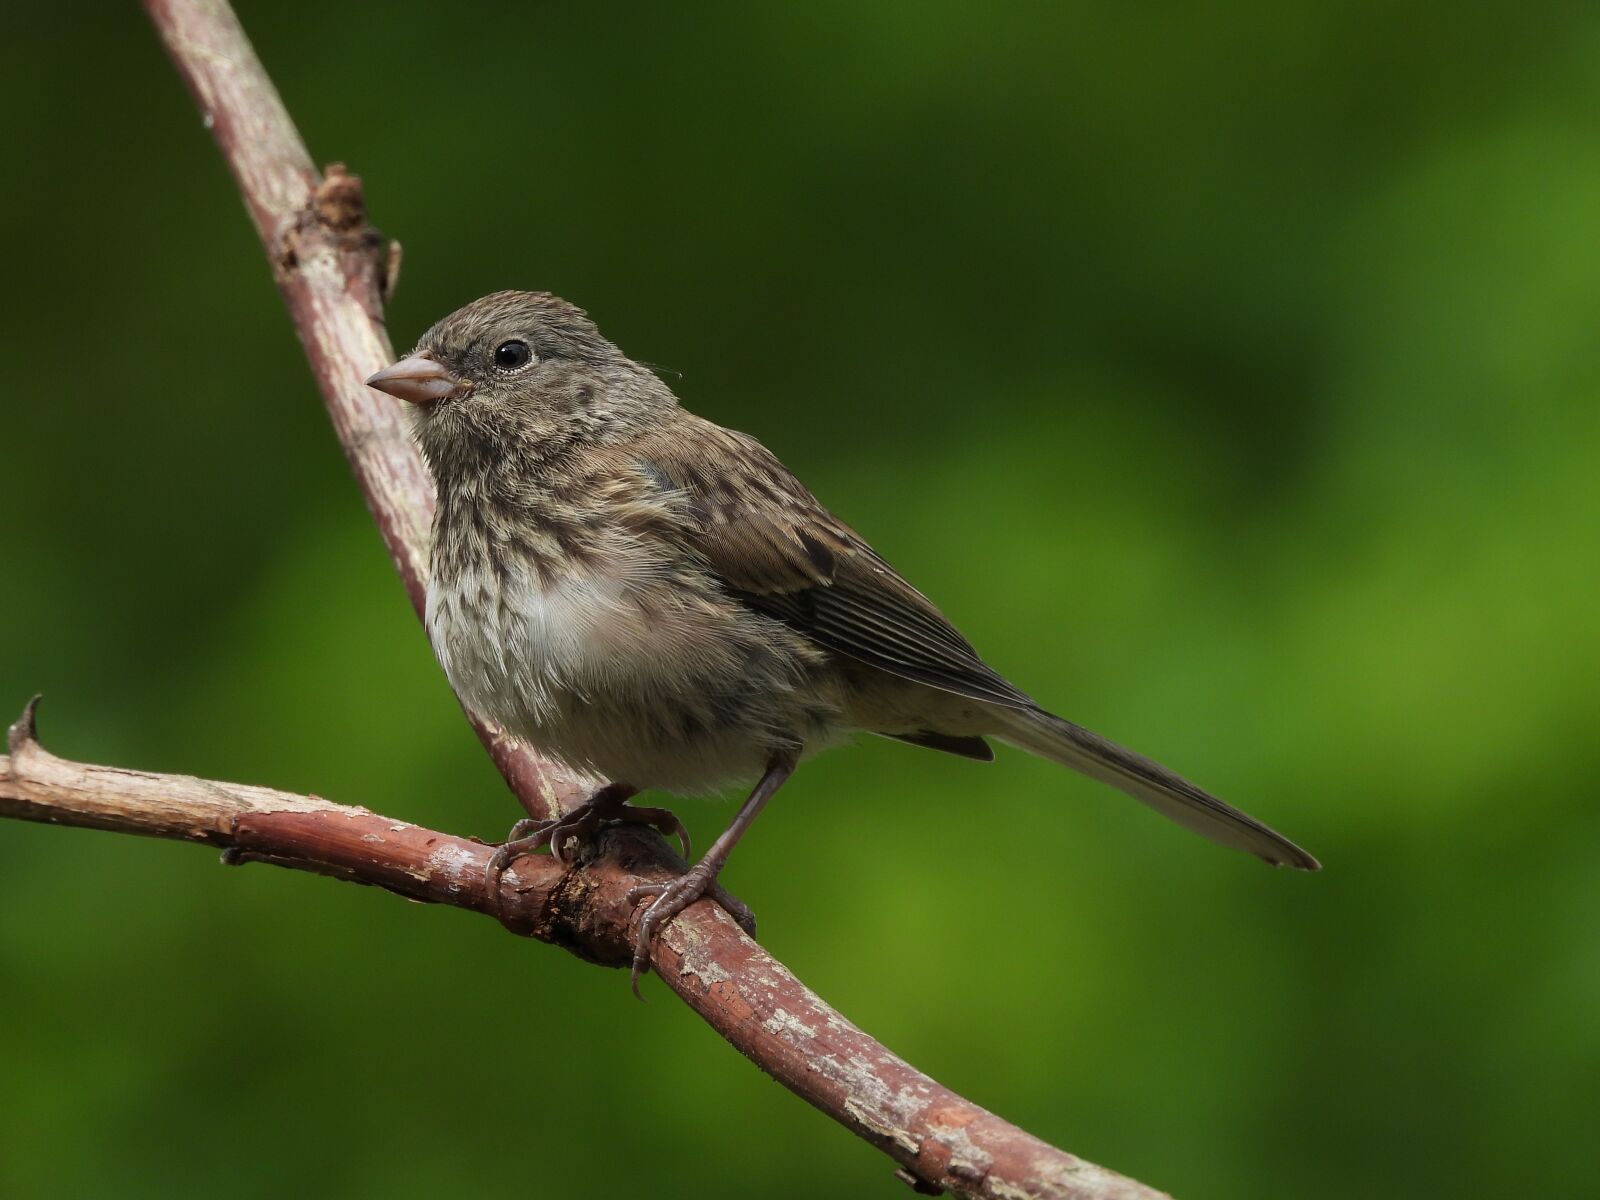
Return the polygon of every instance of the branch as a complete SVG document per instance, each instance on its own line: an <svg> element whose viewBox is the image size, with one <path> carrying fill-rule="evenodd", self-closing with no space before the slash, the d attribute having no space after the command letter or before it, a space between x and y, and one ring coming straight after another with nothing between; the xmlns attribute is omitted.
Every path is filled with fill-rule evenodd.
<svg viewBox="0 0 1600 1200"><path fill-rule="evenodd" d="M227 864L259 861L374 885L415 900L446 904L501 918L510 930L554 944L596 963L621 967L631 961L634 908L627 891L638 882L664 878L684 864L661 863L656 846L630 827L606 832L592 861L569 868L546 856L519 858L503 877L498 906L484 887L491 847L357 808L266 788L74 763L47 752L36 738L34 700L9 730L7 756L0 756L0 817L192 841L222 848ZM901 1175L922 1190L944 1188L997 1200L1160 1200L1162 1194L1050 1146L953 1093L896 1057L814 995L716 906L701 903L657 936L653 961L662 978L724 1038L785 1086L903 1164Z"/></svg>
<svg viewBox="0 0 1600 1200"><path fill-rule="evenodd" d="M394 402L361 383L393 358L381 315L399 253L368 225L360 181L335 164L322 179L226 0L145 0L146 7L240 188L350 464L414 606L422 613L433 488ZM630 886L681 871L684 865L658 838L623 829L605 833L591 862L569 870L549 858L521 858L507 874L493 903L484 886L488 847L354 808L264 788L72 763L46 752L36 739L33 702L10 731L0 769L0 816L199 842L223 848L225 862L262 861L380 886L408 897L499 915L510 930L556 944L598 964L621 965L630 960L635 909L625 899ZM717 905L701 900L670 923L654 942L653 966L665 983L728 1041L778 1081L901 1164L900 1176L921 1192L943 1189L996 1199L1154 1200L1162 1194L1047 1145L922 1075L838 1015L744 933ZM539 818L563 812L588 793L592 784L535 755L499 730L474 719L473 725L525 810Z"/></svg>

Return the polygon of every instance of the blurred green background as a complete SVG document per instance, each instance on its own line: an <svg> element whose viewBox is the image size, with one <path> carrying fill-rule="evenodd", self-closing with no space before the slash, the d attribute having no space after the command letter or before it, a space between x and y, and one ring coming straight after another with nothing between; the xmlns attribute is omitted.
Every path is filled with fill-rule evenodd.
<svg viewBox="0 0 1600 1200"><path fill-rule="evenodd" d="M390 328L402 348L436 317L493 288L549 288L584 305L628 353L672 369L691 408L761 437L955 618L993 663L1054 708L1168 762L1300 840L1327 864L1320 877L1276 873L1202 843L1108 790L1011 751L988 768L871 739L804 769L734 857L727 882L759 911L767 944L846 1014L940 1080L1058 1145L1193 1198L1591 1195L1600 1086L1600 640L1594 615L1600 575L1600 8L1562 3L532 5L244 3L240 13L319 160L345 159L366 178L375 221L408 251ZM134 4L8 4L0 68L10 182L0 197L6 387L0 698L9 713L42 690L45 743L74 758L308 790L462 833L498 837L517 813L456 709L368 522L230 179ZM197 848L6 822L0 829L0 1196L901 1196L886 1161L769 1082L650 981L641 1007L625 980L456 912L264 867L229 872ZM732 813L728 802L680 806L702 846Z"/></svg>

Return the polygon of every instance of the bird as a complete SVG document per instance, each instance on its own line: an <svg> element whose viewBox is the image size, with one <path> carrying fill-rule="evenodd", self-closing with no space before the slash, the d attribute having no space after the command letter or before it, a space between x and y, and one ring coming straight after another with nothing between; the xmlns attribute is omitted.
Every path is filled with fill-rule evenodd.
<svg viewBox="0 0 1600 1200"><path fill-rule="evenodd" d="M465 705L562 764L605 782L582 806L553 822L519 822L490 865L492 889L514 857L548 845L553 853L611 823L640 822L686 838L672 813L627 803L645 789L687 795L750 788L734 819L697 862L669 882L642 884L628 898L643 909L633 947L633 988L649 966L652 940L662 926L714 887L732 849L802 760L866 732L972 760L991 761L993 738L1115 787L1201 836L1279 866L1318 871L1318 860L1279 833L1155 762L1050 712L988 665L946 617L755 438L689 413L661 377L608 341L584 311L549 292L500 291L471 302L428 328L409 355L367 379L368 385L410 404L415 440L437 487L425 615L430 641L450 683Z"/></svg>

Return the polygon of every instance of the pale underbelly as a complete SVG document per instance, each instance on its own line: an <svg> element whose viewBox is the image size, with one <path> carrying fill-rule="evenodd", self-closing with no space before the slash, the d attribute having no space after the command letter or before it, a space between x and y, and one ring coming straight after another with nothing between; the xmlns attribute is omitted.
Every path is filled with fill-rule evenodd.
<svg viewBox="0 0 1600 1200"><path fill-rule="evenodd" d="M503 588L475 578L453 587L429 585L427 626L441 664L462 702L551 757L605 780L681 792L705 792L754 782L777 754L810 754L845 737L837 674L821 651L775 623L753 617L734 602L683 604L669 591L629 588L614 580L573 576L556 587L536 588L520 577Z"/></svg>

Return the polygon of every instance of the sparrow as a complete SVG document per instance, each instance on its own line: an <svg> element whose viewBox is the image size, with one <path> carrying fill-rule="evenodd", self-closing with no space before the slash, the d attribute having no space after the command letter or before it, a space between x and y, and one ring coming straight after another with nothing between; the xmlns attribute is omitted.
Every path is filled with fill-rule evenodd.
<svg viewBox="0 0 1600 1200"><path fill-rule="evenodd" d="M689 794L752 787L735 818L698 862L668 883L637 886L629 902L652 901L639 920L632 964L635 991L656 931L712 887L736 843L802 760L864 731L969 759L992 761L991 737L1108 783L1203 837L1277 865L1317 871L1318 861L1279 833L1154 762L1047 711L988 665L943 615L850 527L836 517L759 441L689 413L662 379L610 343L581 309L547 292L503 291L475 300L432 326L408 356L366 382L412 405L415 437L437 486L425 623L439 663L465 705L569 767L607 782L582 807L551 823L520 822L491 864L492 885L515 856L548 845L559 858L566 843L613 822L638 821L682 834L672 814L626 803L643 789Z"/></svg>

